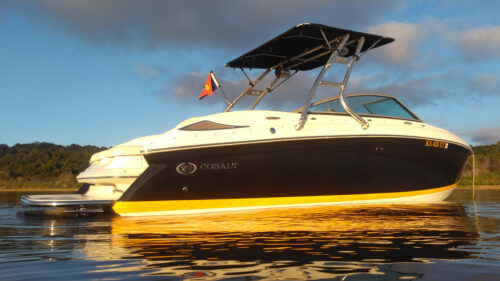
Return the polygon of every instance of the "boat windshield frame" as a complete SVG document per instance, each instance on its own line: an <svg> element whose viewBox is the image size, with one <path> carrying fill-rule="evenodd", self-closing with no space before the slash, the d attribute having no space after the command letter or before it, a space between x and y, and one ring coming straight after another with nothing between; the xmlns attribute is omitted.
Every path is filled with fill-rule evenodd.
<svg viewBox="0 0 500 281"><path fill-rule="evenodd" d="M386 118L393 119L398 119L419 122L424 122L415 114L402 102L397 98L393 96L385 94L375 93L355 93L344 96L348 100L353 97L370 96L386 98L394 100L400 107L414 118L409 118L394 116L377 114L357 113L361 116L370 117ZM316 101L309 106L308 113L311 114L341 115L348 115L348 112L332 111L320 111L310 110L310 108L329 102L340 99L337 95L333 97L330 97ZM293 111L300 113L303 111L303 106Z"/></svg>

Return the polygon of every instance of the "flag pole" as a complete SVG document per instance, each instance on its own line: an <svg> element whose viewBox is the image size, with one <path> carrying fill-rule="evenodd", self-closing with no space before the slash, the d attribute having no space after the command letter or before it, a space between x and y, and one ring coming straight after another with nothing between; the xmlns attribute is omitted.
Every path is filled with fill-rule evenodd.
<svg viewBox="0 0 500 281"><path fill-rule="evenodd" d="M230 105L230 103L226 95L221 86L215 77L215 76L212 70L210 70L210 74L217 87L220 89L224 97L225 101L228 104L226 105Z"/></svg>

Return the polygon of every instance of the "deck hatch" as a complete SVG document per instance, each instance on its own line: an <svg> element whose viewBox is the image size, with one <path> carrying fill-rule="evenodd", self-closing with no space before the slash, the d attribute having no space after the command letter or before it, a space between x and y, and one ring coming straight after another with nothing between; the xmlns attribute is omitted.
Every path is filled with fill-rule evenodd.
<svg viewBox="0 0 500 281"><path fill-rule="evenodd" d="M213 122L205 120L203 121L197 122L183 127L178 130L189 131L199 131L214 130L233 129L249 127L250 126L241 126L222 124Z"/></svg>

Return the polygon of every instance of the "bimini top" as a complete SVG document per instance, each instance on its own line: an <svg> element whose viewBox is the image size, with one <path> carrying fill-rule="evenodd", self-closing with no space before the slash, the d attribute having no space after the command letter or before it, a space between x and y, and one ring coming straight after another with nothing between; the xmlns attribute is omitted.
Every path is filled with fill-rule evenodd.
<svg viewBox="0 0 500 281"><path fill-rule="evenodd" d="M364 37L365 41L360 53L370 49L375 48L393 42L393 38L359 32L331 27L325 25L309 23L302 23L290 29L251 51L227 63L225 66L235 68L253 68L268 69L281 64L281 69L292 70L310 70L324 65L330 56L330 52L324 52L330 49L326 41L333 45L338 44L337 38L349 33L349 40L339 54L342 57L349 57L355 54L357 41L360 37ZM300 55L309 52L305 55Z"/></svg>

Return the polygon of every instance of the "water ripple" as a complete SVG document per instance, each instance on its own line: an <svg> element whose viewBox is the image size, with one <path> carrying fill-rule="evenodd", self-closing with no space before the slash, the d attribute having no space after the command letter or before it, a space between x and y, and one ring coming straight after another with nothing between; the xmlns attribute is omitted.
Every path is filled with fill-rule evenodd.
<svg viewBox="0 0 500 281"><path fill-rule="evenodd" d="M498 269L500 261L500 201L483 200L475 207L461 196L456 201L441 204L409 205L347 206L266 210L248 212L166 217L138 218L105 217L99 218L57 218L51 219L27 217L18 214L20 207L11 203L0 202L0 270L2 280L261 280L437 280L434 276L446 276L446 280L474 280L474 276L487 276L481 280L500 280Z"/></svg>

